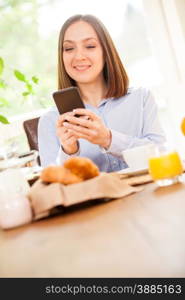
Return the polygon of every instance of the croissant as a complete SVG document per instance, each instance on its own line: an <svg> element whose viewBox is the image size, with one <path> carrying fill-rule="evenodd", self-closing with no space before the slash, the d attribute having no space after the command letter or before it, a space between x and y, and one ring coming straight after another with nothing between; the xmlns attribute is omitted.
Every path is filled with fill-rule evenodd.
<svg viewBox="0 0 185 300"><path fill-rule="evenodd" d="M100 173L98 168L90 159L82 157L73 157L66 160L64 164L60 166L49 166L43 169L41 173L40 178L43 182L53 183L56 182L61 183L65 185L81 182L81 181L89 179L99 175Z"/></svg>
<svg viewBox="0 0 185 300"><path fill-rule="evenodd" d="M65 185L75 183L82 181L82 179L74 174L69 170L65 168L62 166L49 166L44 169L43 169L41 173L40 178L43 182L53 183L56 182L61 183Z"/></svg>
<svg viewBox="0 0 185 300"><path fill-rule="evenodd" d="M70 158L64 162L64 167L69 170L74 174L83 179L84 180L92 178L98 176L100 173L98 168L90 159L83 157L74 157Z"/></svg>

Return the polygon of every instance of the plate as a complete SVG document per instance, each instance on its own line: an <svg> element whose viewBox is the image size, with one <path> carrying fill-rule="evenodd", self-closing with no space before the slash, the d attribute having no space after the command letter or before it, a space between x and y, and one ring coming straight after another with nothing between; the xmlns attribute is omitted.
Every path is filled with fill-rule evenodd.
<svg viewBox="0 0 185 300"><path fill-rule="evenodd" d="M30 156L19 158L15 158L15 157L8 159L0 160L0 171L1 171L5 170L9 168L15 168L24 166L25 164L33 160L34 157L30 155Z"/></svg>
<svg viewBox="0 0 185 300"><path fill-rule="evenodd" d="M126 168L124 169L123 169L117 172L117 173L122 174L128 175L131 176L140 175L147 174L149 172L148 168L132 169L134 168Z"/></svg>

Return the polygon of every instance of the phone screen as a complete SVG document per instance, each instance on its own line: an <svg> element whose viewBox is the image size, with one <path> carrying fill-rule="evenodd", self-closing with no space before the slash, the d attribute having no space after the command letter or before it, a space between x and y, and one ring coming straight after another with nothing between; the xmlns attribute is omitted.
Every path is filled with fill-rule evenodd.
<svg viewBox="0 0 185 300"><path fill-rule="evenodd" d="M53 97L56 105L60 114L67 113L65 112L73 111L73 109L81 108L85 108L85 106L80 96L80 95L79 91L77 87L71 87L65 89L59 90L53 93ZM78 116L79 118L79 114L74 116Z"/></svg>

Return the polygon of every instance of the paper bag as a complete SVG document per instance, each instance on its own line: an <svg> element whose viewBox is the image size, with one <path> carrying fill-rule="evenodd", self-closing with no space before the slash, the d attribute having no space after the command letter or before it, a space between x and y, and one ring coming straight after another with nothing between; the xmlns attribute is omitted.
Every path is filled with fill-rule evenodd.
<svg viewBox="0 0 185 300"><path fill-rule="evenodd" d="M102 173L96 177L79 183L67 185L66 186L58 183L45 184L39 180L33 184L30 190L29 195L34 215L34 219L39 219L50 215L52 209L59 206L68 207L73 205L91 200L102 199L111 199L120 198L143 189L140 187L133 187L126 183L114 174L109 173Z"/></svg>

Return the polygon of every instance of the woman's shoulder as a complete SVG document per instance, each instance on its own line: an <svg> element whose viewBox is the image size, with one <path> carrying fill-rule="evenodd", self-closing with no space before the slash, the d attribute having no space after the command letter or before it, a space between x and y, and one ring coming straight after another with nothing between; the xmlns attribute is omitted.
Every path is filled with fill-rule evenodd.
<svg viewBox="0 0 185 300"><path fill-rule="evenodd" d="M127 93L123 98L125 97L130 101L128 102L135 103L140 103L145 105L146 102L153 102L154 100L154 98L152 93L149 88L143 87L129 87Z"/></svg>
<svg viewBox="0 0 185 300"><path fill-rule="evenodd" d="M149 89L145 87L140 86L138 87L134 86L136 87L130 87L128 88L127 95L134 96L141 96L145 97L149 95L151 93Z"/></svg>

